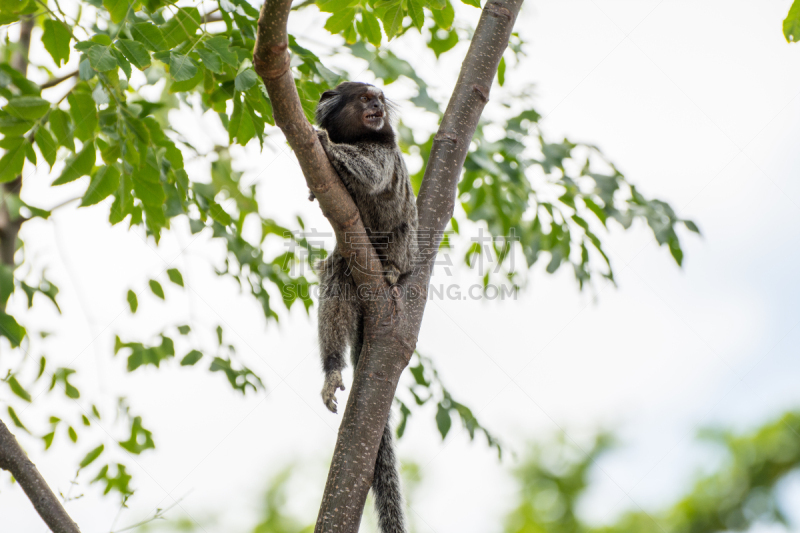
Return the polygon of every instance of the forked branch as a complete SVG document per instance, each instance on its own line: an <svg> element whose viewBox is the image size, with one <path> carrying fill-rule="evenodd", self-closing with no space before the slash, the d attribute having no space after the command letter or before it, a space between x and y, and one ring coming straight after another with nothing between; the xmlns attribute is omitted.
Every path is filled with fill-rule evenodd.
<svg viewBox="0 0 800 533"><path fill-rule="evenodd" d="M416 343L427 298L427 289L442 232L452 216L456 197L456 188L471 139L488 98L491 85L523 0L491 0L484 8L452 96L435 139L418 200L420 239L431 239L420 243L422 266L401 284L406 289L396 301L377 300L365 303L364 344L342 421L314 533L357 533L375 466L375 458L397 385ZM377 257L367 238L357 208L330 164L303 112L290 68L286 26L292 0L266 0L260 14L254 57L255 68L264 81L271 100L276 122L295 151L309 187L320 202L320 206L336 232L340 251L364 264L374 265L373 274L380 268ZM383 285L382 276L367 275L354 269L357 284Z"/></svg>

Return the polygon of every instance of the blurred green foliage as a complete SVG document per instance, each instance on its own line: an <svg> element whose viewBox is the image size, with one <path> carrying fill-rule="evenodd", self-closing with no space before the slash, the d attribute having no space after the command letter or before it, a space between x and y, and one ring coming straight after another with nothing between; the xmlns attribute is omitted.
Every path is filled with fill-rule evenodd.
<svg viewBox="0 0 800 533"><path fill-rule="evenodd" d="M665 533L712 533L724 531L743 531L758 523L765 527L771 524L793 527L777 499L781 481L800 468L800 412L791 412L749 433L739 435L724 431L701 431L700 437L716 445L724 459L720 467L698 479L687 493L671 506L652 512L639 510L626 513L611 525L596 528L582 521L575 511L589 484L590 475L597 458L610 449L612 440L608 435L600 435L592 445L582 449L565 440L546 446L536 446L516 473L520 485L519 500L516 507L506 520L505 533L639 533L645 531L659 531Z"/></svg>
<svg viewBox="0 0 800 533"><path fill-rule="evenodd" d="M578 510L597 468L595 462L614 449L615 437L609 433L598 434L590 443L580 446L562 434L559 438L532 444L522 462L513 470L518 486L514 506L495 531L506 533L639 533L653 531L664 533L714 533L726 531L745 531L757 524L761 527L782 526L789 530L798 525L790 522L777 498L783 481L792 473L800 471L800 411L788 413L748 433L740 434L717 430L700 432L701 442L711 443L722 458L718 467L698 478L683 496L673 503L655 511L638 510L625 513L610 525L594 526L583 520ZM242 530L254 533L291 533L312 531L313 527L287 513L288 487L299 471L290 466L270 481L260 508L261 518L256 526ZM143 531L205 531L205 523L186 518L170 518L165 522L150 522ZM414 462L404 461L403 477L408 506L414 508L416 490L426 475ZM366 517L361 530L372 531L371 521ZM412 533L416 530L413 513L409 513Z"/></svg>

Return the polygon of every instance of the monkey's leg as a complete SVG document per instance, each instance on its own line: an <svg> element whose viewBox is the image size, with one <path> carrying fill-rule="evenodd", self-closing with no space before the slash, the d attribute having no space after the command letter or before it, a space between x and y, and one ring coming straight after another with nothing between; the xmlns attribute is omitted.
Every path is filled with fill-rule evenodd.
<svg viewBox="0 0 800 533"><path fill-rule="evenodd" d="M348 343L353 337L353 332L358 323L358 307L352 295L348 295L345 283L334 286L330 285L324 288L320 298L320 306L318 316L318 330L325 382L321 393L323 401L330 411L337 413L337 401L334 395L338 389L345 390L341 375L341 371L346 364L345 357Z"/></svg>
<svg viewBox="0 0 800 533"><path fill-rule="evenodd" d="M378 515L381 533L405 533L403 506L403 500L401 491L399 475L396 463L391 425L387 419L378 452L372 485L376 511Z"/></svg>

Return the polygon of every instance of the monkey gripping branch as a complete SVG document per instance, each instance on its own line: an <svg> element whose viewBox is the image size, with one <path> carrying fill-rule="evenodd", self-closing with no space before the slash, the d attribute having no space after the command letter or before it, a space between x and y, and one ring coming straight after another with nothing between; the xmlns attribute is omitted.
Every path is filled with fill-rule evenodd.
<svg viewBox="0 0 800 533"><path fill-rule="evenodd" d="M335 231L339 252L355 266L353 273L364 308L364 344L341 425L314 533L357 532L372 479L379 445L399 379L415 348L427 297L427 288L442 234L453 213L459 179L466 155L521 5L523 0L492 0L486 3L434 142L417 201L419 217L420 253L418 268L402 282L398 290L390 291L382 274L380 261L368 238L356 205L331 165L302 109L290 64L287 31L291 0L266 0L260 12L254 55L255 69L265 83L273 108L275 120L295 152L309 187Z"/></svg>

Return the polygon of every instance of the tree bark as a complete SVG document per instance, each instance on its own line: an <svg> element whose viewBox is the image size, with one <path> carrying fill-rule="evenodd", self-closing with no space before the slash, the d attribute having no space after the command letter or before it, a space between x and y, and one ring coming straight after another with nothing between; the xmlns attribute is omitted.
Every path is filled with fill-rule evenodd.
<svg viewBox="0 0 800 533"><path fill-rule="evenodd" d="M11 473L24 491L40 516L54 533L80 533L78 526L73 522L58 499L2 420L0 420L0 468ZM6 198L10 195L19 195L22 183L22 175L2 186L2 203L0 203L0 263L13 270L15 266L14 259L19 231L23 222L23 218L13 219L9 211ZM19 50L11 62L13 67L24 75L27 75L28 55L34 21L28 16L20 22L20 37L18 42Z"/></svg>
<svg viewBox="0 0 800 533"><path fill-rule="evenodd" d="M9 471L20 485L39 514L53 533L80 533L78 526L74 523L35 466L30 460L3 422L0 420L0 468Z"/></svg>
<svg viewBox="0 0 800 533"><path fill-rule="evenodd" d="M340 252L367 267L354 270L365 310L365 340L341 425L314 533L357 533L367 494L371 485L378 448L399 379L414 351L427 298L427 288L443 231L452 216L456 198L456 188L471 139L488 98L491 85L523 0L493 0L485 5L450 101L435 139L418 198L420 254L418 268L401 284L399 293L391 294L380 273L379 261L366 235L357 208L330 164L302 110L290 68L286 28L292 0L266 0L261 10L254 54L255 69L264 81L273 106L276 122L295 151L308 185L334 229Z"/></svg>

